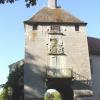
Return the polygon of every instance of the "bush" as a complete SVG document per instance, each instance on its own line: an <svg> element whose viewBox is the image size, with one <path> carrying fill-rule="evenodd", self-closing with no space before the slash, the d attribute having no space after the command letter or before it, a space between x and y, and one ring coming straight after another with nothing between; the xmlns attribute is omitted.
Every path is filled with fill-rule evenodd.
<svg viewBox="0 0 100 100"><path fill-rule="evenodd" d="M51 93L50 92L46 93L45 98L44 100L61 100L61 96L59 92L57 91Z"/></svg>

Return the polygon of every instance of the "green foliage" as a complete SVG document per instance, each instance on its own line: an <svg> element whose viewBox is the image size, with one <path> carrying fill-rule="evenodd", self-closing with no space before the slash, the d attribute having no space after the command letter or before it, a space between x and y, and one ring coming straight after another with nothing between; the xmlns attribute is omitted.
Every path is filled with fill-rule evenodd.
<svg viewBox="0 0 100 100"><path fill-rule="evenodd" d="M2 4L7 3L13 3L18 0L0 0L1 5Z"/></svg>
<svg viewBox="0 0 100 100"><path fill-rule="evenodd" d="M8 80L7 85L11 87L15 88L15 85L23 85L23 73L24 73L23 69L24 65L21 66L17 67L16 67L15 71L11 72L8 77Z"/></svg>
<svg viewBox="0 0 100 100"><path fill-rule="evenodd" d="M0 100L7 100L8 96L7 95L7 89L3 89L1 93L0 94Z"/></svg>
<svg viewBox="0 0 100 100"><path fill-rule="evenodd" d="M36 1L38 0L25 0L27 8L28 7L36 5ZM15 1L19 1L17 0L0 0L0 4L10 3L14 3Z"/></svg>
<svg viewBox="0 0 100 100"><path fill-rule="evenodd" d="M4 100L3 97L3 93L0 93L0 100Z"/></svg>
<svg viewBox="0 0 100 100"><path fill-rule="evenodd" d="M13 100L19 100L20 97L20 100L25 100L23 99L24 97L23 96L24 92L23 94L24 90L24 82L23 81L24 77L23 73L24 75L24 71L23 67L24 69L24 64L20 66L18 65L16 65L15 71L11 72L8 77L8 80L4 86L3 92L1 96L3 99L0 99L1 100L9 100L6 98L8 98L10 94L11 98L13 98ZM10 89L10 93L9 91Z"/></svg>
<svg viewBox="0 0 100 100"><path fill-rule="evenodd" d="M24 69L24 64L21 66L17 66L14 72L11 73L8 78L8 82L7 83L9 87L11 87L13 91L11 92L13 92L12 97L14 100L19 100L19 96L20 97L23 99L24 83L23 79L24 81L24 71L23 67Z"/></svg>
<svg viewBox="0 0 100 100"><path fill-rule="evenodd" d="M48 93L45 95L45 100L61 100L61 96L59 92L55 91L56 92Z"/></svg>
<svg viewBox="0 0 100 100"><path fill-rule="evenodd" d="M36 5L36 1L38 0L25 0L27 8L28 7Z"/></svg>

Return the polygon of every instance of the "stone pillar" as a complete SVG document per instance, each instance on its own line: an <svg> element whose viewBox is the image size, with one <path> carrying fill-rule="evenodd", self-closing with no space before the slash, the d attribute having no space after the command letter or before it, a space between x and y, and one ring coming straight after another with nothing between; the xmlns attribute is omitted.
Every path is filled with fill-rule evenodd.
<svg viewBox="0 0 100 100"><path fill-rule="evenodd" d="M55 9L57 6L57 0L48 0L48 7L52 9Z"/></svg>

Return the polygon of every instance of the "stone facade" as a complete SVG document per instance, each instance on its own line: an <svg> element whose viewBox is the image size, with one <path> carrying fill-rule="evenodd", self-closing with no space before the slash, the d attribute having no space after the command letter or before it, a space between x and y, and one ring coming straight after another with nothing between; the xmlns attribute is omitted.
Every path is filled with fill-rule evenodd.
<svg viewBox="0 0 100 100"><path fill-rule="evenodd" d="M44 98L44 95L48 88L49 89L54 89L58 90L61 94L62 96L62 100L73 100L73 96L90 96L92 93L90 84L91 78L90 66L88 49L86 32L85 28L87 23L84 22L73 16L67 12L62 9L57 7L57 0L48 0L48 7L45 7L42 9L28 20L24 22L25 30L25 57L24 78L24 88L25 94L24 92L25 99L29 98L35 100Z"/></svg>
<svg viewBox="0 0 100 100"><path fill-rule="evenodd" d="M60 27L60 32L64 34L60 35L55 35L47 34L51 32L50 28L52 26L50 25L37 25L37 30L34 30L35 25L30 25L26 24L25 27L25 31L26 33L25 38L25 66L24 75L25 93L25 97L32 98L43 98L44 94L46 90L45 80L46 78L46 68L50 68L53 67L49 64L54 62L56 61L52 61L52 55L49 55L48 52L50 42L50 38L53 37L61 39L63 42L64 51L64 55L59 55L58 59L60 60L58 62L62 60L62 62L60 63L58 63L58 67L63 69L64 68L70 68L74 71L73 72L77 73L82 76L89 80L91 80L90 67L89 61L89 57L88 50L86 33L84 24L79 26L79 31L75 31L75 25L65 25L61 24ZM54 54L53 57L56 57ZM80 80L82 79L77 79Z"/></svg>

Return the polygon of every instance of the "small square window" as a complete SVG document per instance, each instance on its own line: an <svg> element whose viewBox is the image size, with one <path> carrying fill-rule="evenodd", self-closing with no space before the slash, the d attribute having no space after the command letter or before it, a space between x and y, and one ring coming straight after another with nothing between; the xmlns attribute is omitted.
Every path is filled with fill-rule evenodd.
<svg viewBox="0 0 100 100"><path fill-rule="evenodd" d="M37 25L35 23L33 26L33 30L37 30Z"/></svg>
<svg viewBox="0 0 100 100"><path fill-rule="evenodd" d="M60 30L60 26L58 25L51 25L51 30L57 32L61 31Z"/></svg>
<svg viewBox="0 0 100 100"><path fill-rule="evenodd" d="M79 25L75 25L75 31L79 31Z"/></svg>

